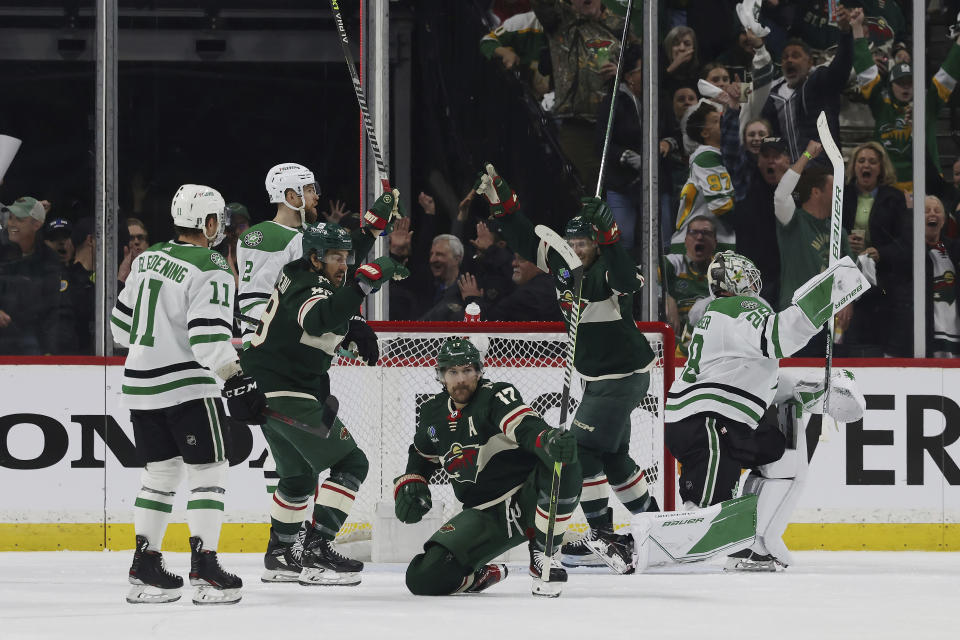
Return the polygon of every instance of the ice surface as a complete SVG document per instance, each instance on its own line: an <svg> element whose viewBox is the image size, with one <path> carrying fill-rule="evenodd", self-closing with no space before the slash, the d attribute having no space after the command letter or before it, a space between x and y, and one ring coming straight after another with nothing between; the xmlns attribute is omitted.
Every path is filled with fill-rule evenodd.
<svg viewBox="0 0 960 640"><path fill-rule="evenodd" d="M724 574L717 564L651 574L619 576L602 573L572 574L560 599L533 599L525 566L513 564L507 581L482 594L440 598L412 597L404 586L404 565L368 564L359 587L307 587L260 583L261 556L253 554L223 554L223 566L240 574L246 583L242 602L232 606L194 606L188 585L180 602L162 605L129 605L123 601L131 552L0 552L0 639L163 638L178 640L217 638L271 640L314 638L318 640L436 638L447 640L488 639L555 640L559 638L660 640L668 638L853 639L912 639L960 638L960 554L909 552L796 552L796 565L779 574ZM166 553L168 568L187 577L189 554Z"/></svg>

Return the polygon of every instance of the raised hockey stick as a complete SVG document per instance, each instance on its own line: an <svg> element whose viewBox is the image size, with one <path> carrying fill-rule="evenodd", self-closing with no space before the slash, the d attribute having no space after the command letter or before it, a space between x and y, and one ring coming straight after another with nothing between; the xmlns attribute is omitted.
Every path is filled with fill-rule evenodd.
<svg viewBox="0 0 960 640"><path fill-rule="evenodd" d="M817 126L821 142L833 168L833 188L830 234L830 249L828 267L833 265L840 260L842 224L843 192L845 186L843 157L838 146L834 140L829 128L825 112L821 112L817 120ZM829 404L835 326L834 315L832 312L827 323L827 335L824 390L824 414L827 415Z"/></svg>
<svg viewBox="0 0 960 640"><path fill-rule="evenodd" d="M311 425L268 408L263 411L264 415L309 433L326 439L332 429L337 417L339 408L339 402L335 396L329 395L323 404L324 404L319 425Z"/></svg>
<svg viewBox="0 0 960 640"><path fill-rule="evenodd" d="M619 89L619 85L622 71L622 66L627 40L629 33L633 4L633 0L628 0L626 9L623 35L622 36L617 68L612 91L611 100L604 138L603 150L601 156L601 162L595 194L595 197L600 197L602 192L603 183L608 149L615 115L615 103Z"/></svg>
<svg viewBox="0 0 960 640"><path fill-rule="evenodd" d="M559 427L562 431L567 429L568 409L576 346L576 341L580 315L581 290L584 268L581 260L565 240L550 228L543 225L537 225L534 230L538 237L551 249L557 252L566 264L573 278L573 295L570 301L571 306L567 324L568 346L561 398ZM549 583L553 552L553 540L556 521L559 487L562 471L562 464L558 462L554 463L550 494L543 567L540 582ZM558 596L559 592L551 592L550 587L539 589L535 578L533 595L552 597Z"/></svg>
<svg viewBox="0 0 960 640"><path fill-rule="evenodd" d="M365 94L350 48L349 41L340 9L338 0L330 0L331 6L337 27L341 46L351 78L361 113L365 131L374 155L380 181L385 192L391 191L388 172L369 111Z"/></svg>

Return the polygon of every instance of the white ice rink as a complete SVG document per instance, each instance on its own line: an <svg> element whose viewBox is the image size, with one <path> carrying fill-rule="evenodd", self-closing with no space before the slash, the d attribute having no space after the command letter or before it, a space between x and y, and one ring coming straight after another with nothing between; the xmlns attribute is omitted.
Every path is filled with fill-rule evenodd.
<svg viewBox="0 0 960 640"><path fill-rule="evenodd" d="M403 565L367 565L360 587L306 587L260 583L261 556L252 554L224 554L223 566L240 574L246 583L242 602L232 606L194 606L187 586L180 602L162 605L128 605L124 601L130 552L0 552L0 640L113 638L195 640L217 638L271 640L428 639L553 640L570 637L585 640L700 638L805 639L873 639L922 640L960 637L960 553L887 552L797 552L797 564L784 573L758 575L724 574L717 565L702 566L695 574L660 573L629 576L573 574L559 600L534 599L529 593L530 581L522 565L512 565L508 580L482 594L439 598L412 597L403 583ZM189 554L165 553L169 569L187 575Z"/></svg>

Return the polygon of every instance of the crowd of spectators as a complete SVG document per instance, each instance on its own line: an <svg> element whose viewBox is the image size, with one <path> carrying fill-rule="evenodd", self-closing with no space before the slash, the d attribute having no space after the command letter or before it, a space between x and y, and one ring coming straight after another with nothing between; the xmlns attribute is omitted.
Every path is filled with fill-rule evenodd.
<svg viewBox="0 0 960 640"><path fill-rule="evenodd" d="M656 135L660 156L657 212L662 261L647 285L662 287L666 320L674 327L682 354L696 315L709 298L705 269L716 251L732 248L752 259L763 273L762 297L778 310L789 304L796 286L826 267L833 178L815 123L822 110L847 159L843 217L843 251L855 259L875 287L837 320L838 356L908 356L912 354L912 220L916 212L912 198L912 72L909 1L893 0L662 0L656 121L643 114L642 3L638 2L624 43L624 3L619 0L494 0L488 19L499 26L479 38L477 54L518 77L540 101L558 146L574 171L575 184L557 184L574 198L594 193L612 101L615 117L605 161L604 192L620 228L624 246L638 258L642 249L643 131ZM471 302L480 306L482 321L560 320L550 277L508 249L497 226L466 184L457 210L442 211L432 194L420 192L412 217L396 222L387 238L390 255L410 267L413 277L390 286L390 320L457 321ZM20 197L0 214L0 355L92 354L95 249L92 219L57 215L55 203ZM960 158L942 155L937 142L937 120L960 78L960 41L955 2L933 3L927 19L957 41L939 59L927 61L933 73L926 96L927 199L925 203L928 354L946 358L960 354L960 322L956 301L960 191ZM116 287L121 290L135 258L155 241L143 220L129 216L121 223ZM255 220L245 204L229 203L227 238L219 248L238 279L236 240ZM347 203L331 200L321 219L354 228L361 220ZM826 340L816 337L801 355L822 355ZM620 85L612 86L623 48Z"/></svg>

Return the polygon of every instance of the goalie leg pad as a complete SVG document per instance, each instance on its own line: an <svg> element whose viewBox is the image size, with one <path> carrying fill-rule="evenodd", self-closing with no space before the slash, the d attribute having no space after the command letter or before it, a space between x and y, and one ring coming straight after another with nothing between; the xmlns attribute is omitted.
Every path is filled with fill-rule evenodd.
<svg viewBox="0 0 960 640"><path fill-rule="evenodd" d="M229 462L225 461L206 464L186 464L189 492L187 507L187 521L192 536L200 538L203 542L203 548L210 551L216 551L218 543L224 511L225 481Z"/></svg>
<svg viewBox="0 0 960 640"><path fill-rule="evenodd" d="M135 532L147 539L150 550L160 551L163 535L169 519L177 489L183 476L184 466L182 458L177 457L166 460L146 463L141 475L141 486L134 503Z"/></svg>

